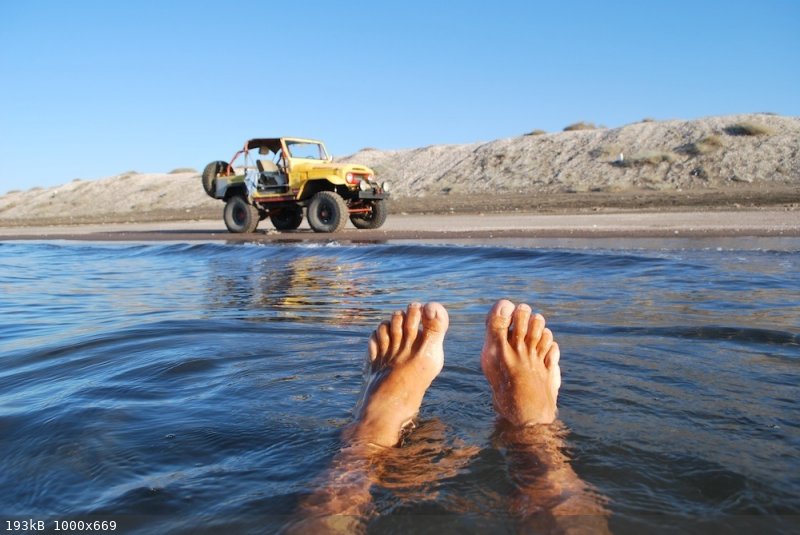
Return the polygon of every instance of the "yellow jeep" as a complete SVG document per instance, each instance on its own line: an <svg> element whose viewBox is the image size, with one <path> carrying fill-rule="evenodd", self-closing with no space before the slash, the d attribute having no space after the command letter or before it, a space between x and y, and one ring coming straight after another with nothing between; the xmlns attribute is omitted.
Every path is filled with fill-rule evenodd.
<svg viewBox="0 0 800 535"><path fill-rule="evenodd" d="M378 184L371 168L356 164L334 163L322 142L309 139L283 137L279 138L261 138L248 140L229 162L215 161L206 166L202 175L203 188L209 196L225 201L223 219L229 231L236 233L253 233L260 221L268 217L277 230L295 230L302 222L304 208L310 227L317 232L337 232L345 226L348 217L355 227L361 229L376 229L383 225L387 217L386 200L388 196L387 183Z"/></svg>

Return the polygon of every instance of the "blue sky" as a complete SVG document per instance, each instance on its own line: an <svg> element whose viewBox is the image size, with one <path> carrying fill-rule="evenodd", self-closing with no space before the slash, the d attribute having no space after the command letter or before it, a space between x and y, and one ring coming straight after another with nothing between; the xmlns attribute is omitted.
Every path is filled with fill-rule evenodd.
<svg viewBox="0 0 800 535"><path fill-rule="evenodd" d="M345 155L367 146L387 149L493 140L539 129L555 132L580 119L614 127L648 118L667 119L753 112L800 116L800 0L737 1L502 1L305 2L172 0L94 1L0 1L0 192L66 183L75 178L95 179L127 171L165 172L178 167L202 168L209 160L229 159L246 138L259 136L290 135L323 138L334 155Z"/></svg>

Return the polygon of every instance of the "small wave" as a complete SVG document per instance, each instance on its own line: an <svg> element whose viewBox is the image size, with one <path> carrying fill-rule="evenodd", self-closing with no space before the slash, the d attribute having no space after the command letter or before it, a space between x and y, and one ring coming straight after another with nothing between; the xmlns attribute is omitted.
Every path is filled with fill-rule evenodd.
<svg viewBox="0 0 800 535"><path fill-rule="evenodd" d="M609 326L599 326L577 325L565 323L560 326L563 332L603 337L616 335L627 336L655 336L667 338L681 338L685 339L717 341L725 340L746 343L767 344L777 346L800 346L800 334L791 332L758 328L733 327L716 325L707 325L697 326L677 325L665 327Z"/></svg>

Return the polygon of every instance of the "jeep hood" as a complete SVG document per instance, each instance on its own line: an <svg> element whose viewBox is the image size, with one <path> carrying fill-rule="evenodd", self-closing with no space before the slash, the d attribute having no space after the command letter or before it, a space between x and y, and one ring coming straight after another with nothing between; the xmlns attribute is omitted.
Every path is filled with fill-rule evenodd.
<svg viewBox="0 0 800 535"><path fill-rule="evenodd" d="M343 174L350 172L361 174L374 174L373 170L365 166L357 164L343 163L303 162L294 166L293 169L307 172L314 171L323 171L334 172L338 174Z"/></svg>
<svg viewBox="0 0 800 535"><path fill-rule="evenodd" d="M357 164L343 163L321 163L319 164L314 164L313 167L315 168L331 170L337 170L350 171L360 173L372 173L371 169L365 166Z"/></svg>

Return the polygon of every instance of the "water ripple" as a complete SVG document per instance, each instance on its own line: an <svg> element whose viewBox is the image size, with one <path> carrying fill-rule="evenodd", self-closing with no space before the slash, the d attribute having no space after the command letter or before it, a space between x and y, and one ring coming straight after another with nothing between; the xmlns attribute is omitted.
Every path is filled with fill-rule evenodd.
<svg viewBox="0 0 800 535"><path fill-rule="evenodd" d="M796 415L800 349L800 257L796 251L740 250L609 250L471 246L300 244L83 244L0 242L0 472L11 482L0 495L0 512L12 515L129 515L141 518L141 531L192 532L198 525L249 532L277 531L302 498L312 492L339 447L339 433L350 420L361 386L363 357L369 332L388 314L414 300L440 300L451 313L445 368L428 393L413 440L387 460L385 475L373 493L378 516L370 524L371 531L520 529L519 519L507 512L514 490L503 448L496 443L492 402L479 362L485 312L499 296L530 303L546 315L562 346L561 418L568 430L566 448L578 476L610 501L612 529L642 532L661 531L666 518L695 532L704 521L726 530L743 514L764 521L766 531L790 531L789 515L800 515L800 477L797 468L800 428Z"/></svg>

